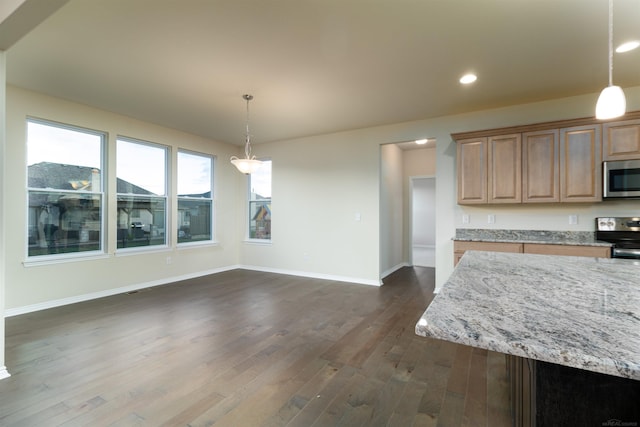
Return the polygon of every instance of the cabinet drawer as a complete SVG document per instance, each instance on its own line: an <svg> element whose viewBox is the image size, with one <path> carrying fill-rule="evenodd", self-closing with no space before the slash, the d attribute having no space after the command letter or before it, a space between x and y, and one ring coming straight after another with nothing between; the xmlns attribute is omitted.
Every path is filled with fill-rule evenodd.
<svg viewBox="0 0 640 427"><path fill-rule="evenodd" d="M524 246L524 252L534 254L557 255L576 256L610 258L610 254L611 250L610 247L602 246L561 245L545 244L530 244L526 243Z"/></svg>

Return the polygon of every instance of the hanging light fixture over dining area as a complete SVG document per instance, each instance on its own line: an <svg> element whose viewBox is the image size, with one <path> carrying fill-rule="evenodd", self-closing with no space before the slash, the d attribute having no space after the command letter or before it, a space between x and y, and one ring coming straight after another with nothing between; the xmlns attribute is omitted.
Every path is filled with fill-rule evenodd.
<svg viewBox="0 0 640 427"><path fill-rule="evenodd" d="M246 102L246 124L245 147L245 158L239 158L235 156L231 157L230 161L242 174L250 174L256 171L261 165L263 163L254 156L251 156L250 134L249 125L249 103L253 98L253 96L249 94L244 94L243 98Z"/></svg>

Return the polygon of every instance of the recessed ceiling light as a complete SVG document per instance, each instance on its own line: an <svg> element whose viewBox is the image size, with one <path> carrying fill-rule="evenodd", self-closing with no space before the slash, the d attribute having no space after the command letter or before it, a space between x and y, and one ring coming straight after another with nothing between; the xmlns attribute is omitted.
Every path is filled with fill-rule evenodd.
<svg viewBox="0 0 640 427"><path fill-rule="evenodd" d="M469 73L470 74L466 74L459 79L460 83L465 84L469 84L474 82L477 80L477 76L475 74Z"/></svg>
<svg viewBox="0 0 640 427"><path fill-rule="evenodd" d="M616 49L617 54L618 53L622 53L630 51L640 46L640 41L632 41L621 44Z"/></svg>
<svg viewBox="0 0 640 427"><path fill-rule="evenodd" d="M428 139L418 139L420 140L415 140L415 143L419 145L423 145L427 143L428 141Z"/></svg>

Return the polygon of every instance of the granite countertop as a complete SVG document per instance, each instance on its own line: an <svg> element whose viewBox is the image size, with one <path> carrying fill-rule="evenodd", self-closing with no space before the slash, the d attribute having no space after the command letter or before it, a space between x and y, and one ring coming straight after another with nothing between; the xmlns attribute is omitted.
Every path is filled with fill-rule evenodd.
<svg viewBox="0 0 640 427"><path fill-rule="evenodd" d="M630 260L468 251L464 255L448 281L426 310L416 326L416 334L445 340L513 355L632 379L640 380L640 265Z"/></svg>
<svg viewBox="0 0 640 427"><path fill-rule="evenodd" d="M611 242L606 242L595 239L595 233L586 231L553 231L531 230L513 230L491 229L456 229L456 234L453 240L462 241L494 242L513 243L555 244L562 245L591 246L612 246Z"/></svg>

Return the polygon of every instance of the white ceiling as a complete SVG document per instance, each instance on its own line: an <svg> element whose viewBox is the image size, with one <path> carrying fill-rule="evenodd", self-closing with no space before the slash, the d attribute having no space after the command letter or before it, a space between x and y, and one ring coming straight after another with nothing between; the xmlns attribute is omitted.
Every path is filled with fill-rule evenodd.
<svg viewBox="0 0 640 427"><path fill-rule="evenodd" d="M253 93L250 124L254 143L402 122L470 111L601 91L607 82L607 0L129 0L71 0L7 50L7 83L230 143L243 144L245 105L243 93ZM640 39L640 0L614 0L614 40ZM614 57L614 83L624 87L640 85L640 49ZM475 71L480 78L473 86L461 86L457 79L467 71Z"/></svg>

